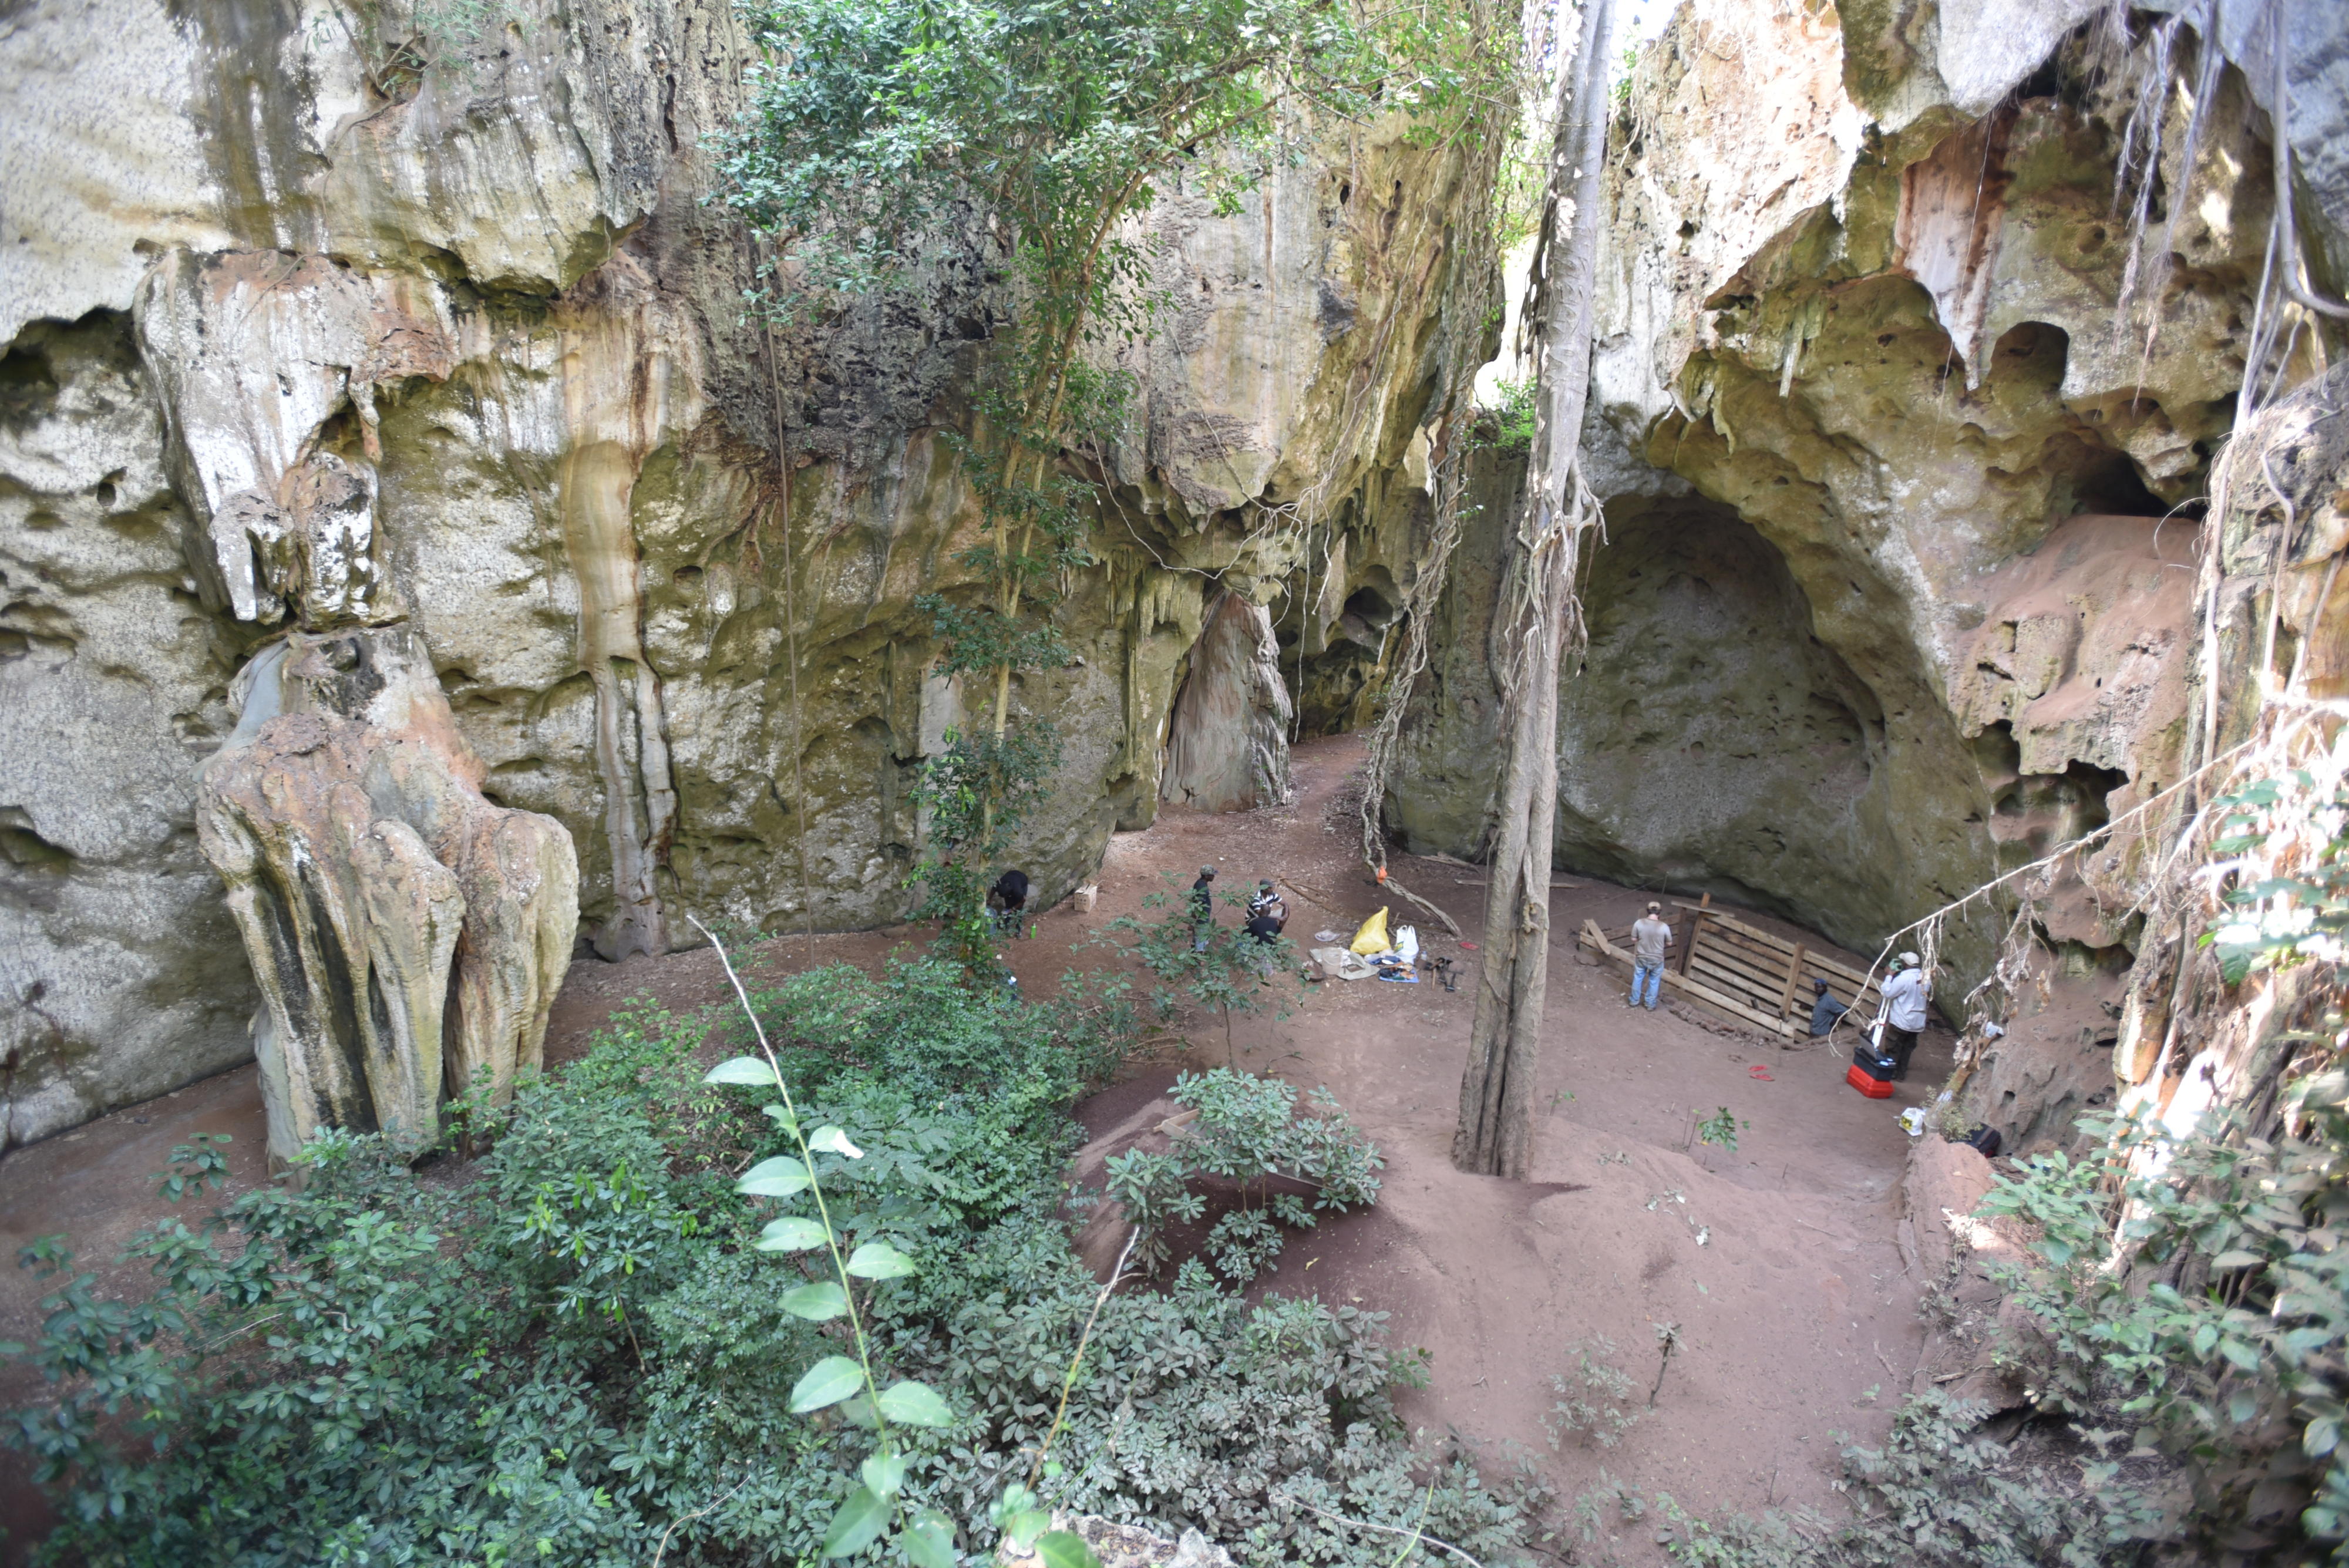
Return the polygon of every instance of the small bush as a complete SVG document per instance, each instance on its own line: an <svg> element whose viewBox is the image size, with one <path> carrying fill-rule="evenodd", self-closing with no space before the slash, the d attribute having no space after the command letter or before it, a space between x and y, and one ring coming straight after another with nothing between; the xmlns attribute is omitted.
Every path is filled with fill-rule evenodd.
<svg viewBox="0 0 2349 1568"><path fill-rule="evenodd" d="M1612 1364L1617 1347L1602 1334L1568 1346L1572 1364L1568 1375L1552 1375L1553 1389L1559 1397L1543 1423L1553 1449L1561 1448L1567 1436L1575 1435L1603 1449L1614 1449L1642 1414L1631 1378Z"/></svg>

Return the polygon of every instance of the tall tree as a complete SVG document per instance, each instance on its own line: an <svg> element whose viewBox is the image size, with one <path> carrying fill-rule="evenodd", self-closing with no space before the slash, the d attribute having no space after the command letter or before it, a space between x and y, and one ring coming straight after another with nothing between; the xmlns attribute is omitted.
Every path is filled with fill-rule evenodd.
<svg viewBox="0 0 2349 1568"><path fill-rule="evenodd" d="M1550 177L1530 286L1537 289L1527 318L1538 323L1537 400L1523 507L1503 596L1506 754L1500 785L1474 1020L1454 1149L1454 1165L1471 1172L1523 1178L1533 1153L1532 1106L1546 999L1550 864L1557 797L1557 691L1563 649L1584 636L1576 584L1583 535L1598 512L1580 475L1578 459L1589 375L1601 172L1609 113L1606 47L1611 33L1612 0L1583 0L1576 53L1558 69Z"/></svg>

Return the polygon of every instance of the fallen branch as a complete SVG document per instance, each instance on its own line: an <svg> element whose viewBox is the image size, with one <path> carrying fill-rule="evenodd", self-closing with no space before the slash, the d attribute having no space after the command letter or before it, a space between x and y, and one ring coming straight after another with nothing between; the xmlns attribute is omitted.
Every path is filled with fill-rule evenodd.
<svg viewBox="0 0 2349 1568"><path fill-rule="evenodd" d="M1456 939L1462 936L1462 929L1453 918L1432 902L1412 891L1392 877L1382 873L1380 885L1385 889L1391 890L1441 922L1451 935Z"/></svg>

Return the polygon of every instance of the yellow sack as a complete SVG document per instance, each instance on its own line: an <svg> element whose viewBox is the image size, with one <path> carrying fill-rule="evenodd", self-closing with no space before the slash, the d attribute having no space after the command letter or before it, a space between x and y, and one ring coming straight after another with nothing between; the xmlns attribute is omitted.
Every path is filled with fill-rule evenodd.
<svg viewBox="0 0 2349 1568"><path fill-rule="evenodd" d="M1362 923L1350 944L1350 950L1357 954L1367 956L1383 953L1392 950L1387 929L1388 909L1383 906L1378 913Z"/></svg>

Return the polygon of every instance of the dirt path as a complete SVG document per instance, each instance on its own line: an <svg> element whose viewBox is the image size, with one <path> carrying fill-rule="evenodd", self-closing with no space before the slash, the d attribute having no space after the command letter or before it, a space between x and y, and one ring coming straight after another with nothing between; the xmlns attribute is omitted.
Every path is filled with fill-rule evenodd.
<svg viewBox="0 0 2349 1568"><path fill-rule="evenodd" d="M1628 922L1646 894L1565 877L1553 897L1554 950L1536 1179L1521 1185L1460 1174L1447 1158L1471 1009L1470 991L1368 981L1312 986L1287 1017L1239 1021L1241 1065L1332 1090L1385 1152L1385 1185L1378 1208L1292 1240L1268 1287L1390 1313L1393 1343L1426 1350L1433 1381L1404 1397L1406 1417L1434 1437L1454 1428L1506 1464L1515 1445L1538 1460L1569 1501L1609 1474L1703 1513L1803 1502L1829 1510L1842 1434L1877 1440L1918 1356L1920 1279L1902 1259L1899 1180L1908 1140L1894 1120L1946 1074L1950 1037L1929 1033L1910 1080L1892 1101L1864 1101L1842 1084L1843 1060L1625 1006L1619 981L1578 961L1569 939L1587 915L1610 929ZM1383 900L1353 856L1354 828L1322 824L1361 747L1346 736L1299 747L1296 806L1221 817L1169 810L1152 829L1112 840L1092 915L1052 909L1005 954L1030 994L1050 992L1064 970L1115 961L1090 941L1109 921L1212 862L1226 889L1274 876L1288 894L1291 936L1352 929ZM137 1230L168 1210L150 1179L192 1131L230 1132L238 1186L259 1179L264 1127L253 1068L245 1067L0 1158L0 1247L68 1231L87 1264L104 1264ZM576 964L555 1004L549 1060L574 1058L616 1004L640 995L686 1009L721 1000L723 975L707 950L615 965ZM1543 1425L1575 1345L1605 1335L1642 1404L1660 1369L1658 1324L1680 1334L1656 1399L1615 1449L1549 1446ZM1221 1064L1222 1032L1208 1019L1187 1030L1197 1048L1136 1069L1081 1111L1096 1137L1086 1165L1134 1141L1177 1068ZM868 967L928 941L926 928L766 940L748 961L773 974L840 960ZM15 1562L46 1520L20 1455L0 1452L1 1561ZM1449 909L1475 941L1484 891L1474 869L1399 858L1395 873ZM0 1339L37 1334L39 1281L0 1269ZM1692 1121L1724 1106L1745 1123L1735 1153L1689 1144ZM39 1379L15 1369L0 1375L0 1400L37 1397ZM1474 956L1423 919L1417 928L1432 950L1472 964ZM136 1269L101 1268L109 1291L135 1291ZM1643 1533L1622 1543L1629 1561L1653 1555Z"/></svg>

